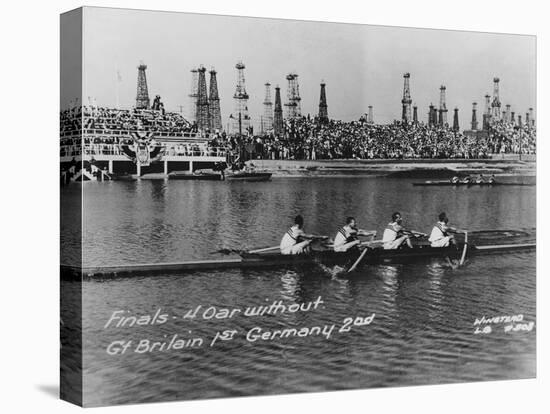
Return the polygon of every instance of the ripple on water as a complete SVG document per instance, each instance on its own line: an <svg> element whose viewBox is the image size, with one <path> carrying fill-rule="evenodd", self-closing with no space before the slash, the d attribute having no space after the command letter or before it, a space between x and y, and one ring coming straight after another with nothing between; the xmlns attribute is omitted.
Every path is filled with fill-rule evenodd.
<svg viewBox="0 0 550 414"><path fill-rule="evenodd" d="M438 262L405 266L368 266L349 278L334 277L339 269L237 270L83 282L85 399L90 404L100 404L216 397L349 388L532 377L535 373L535 332L507 334L497 329L490 335L474 335L474 320L483 316L523 314L526 319L535 321L535 254L525 253L471 258L465 267L455 270ZM85 263L96 265L168 261L212 257L208 253L222 247L276 246L294 215L301 213L306 218L306 231L331 235L347 214L357 216L361 227L382 230L392 211L401 209L409 226L426 232L441 209L446 211L454 224L471 229L498 228L533 228L535 207L534 188L499 188L454 194L431 187L421 191L411 186L409 180L392 180L392 187L383 179L353 179L345 182L329 178L321 180L276 180L264 185L225 185L221 183L111 183L86 187L84 222ZM124 330L102 329L112 310L121 309L137 314L153 314L158 307L173 315L181 315L198 305L234 308L262 305L278 300L291 304L313 301L321 295L324 304L315 311L254 318L239 316L226 320L177 320L165 325ZM158 341L172 334L210 338L217 330L234 329L240 333L236 339L213 347L118 357L109 357L103 350L112 340L149 338ZM313 337L248 342L244 335L254 327L271 330L330 325L341 326L345 317L367 316L376 313L373 324L334 334L328 339ZM78 242L67 227L61 239L65 245Z"/></svg>

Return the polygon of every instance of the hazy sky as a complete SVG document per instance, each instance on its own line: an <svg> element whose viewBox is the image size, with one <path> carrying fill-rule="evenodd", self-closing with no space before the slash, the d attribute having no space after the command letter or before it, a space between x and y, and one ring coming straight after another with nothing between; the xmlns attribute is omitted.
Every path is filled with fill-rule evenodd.
<svg viewBox="0 0 550 414"><path fill-rule="evenodd" d="M224 126L234 106L232 96L235 90L236 74L235 64L240 60L245 64L246 89L250 96L249 110L254 123L258 122L263 110L264 84L268 81L274 86L279 84L284 104L287 88L285 77L289 72L298 72L303 114L317 114L319 101L319 85L322 79L326 82L329 117L351 121L367 111L368 105L373 105L375 121L385 123L401 116L403 73L411 72L411 92L414 103L418 105L420 118L425 119L429 103L438 104L440 84L447 85L447 104L451 121L454 106L459 108L463 128L470 117L472 101L476 101L482 111L484 93L492 93L492 78L497 75L501 80L501 99L504 104L510 103L517 113L525 113L529 107L534 107L536 95L535 52L535 37L507 35L269 19L247 18L100 8L86 8L84 14L84 97L91 96L99 106L116 106L118 92L120 106L129 108L135 104L137 71L140 60L147 64L147 75L150 98L159 93L168 110L178 110L181 104L186 115L189 111L191 80L191 69L202 64L208 69L214 67L218 72L218 84ZM122 81L117 81L117 70L121 75Z"/></svg>

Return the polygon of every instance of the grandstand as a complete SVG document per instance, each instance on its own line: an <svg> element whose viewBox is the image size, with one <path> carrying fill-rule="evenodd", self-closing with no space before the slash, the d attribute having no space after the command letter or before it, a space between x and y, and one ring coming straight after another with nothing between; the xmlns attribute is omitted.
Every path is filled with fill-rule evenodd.
<svg viewBox="0 0 550 414"><path fill-rule="evenodd" d="M197 130L196 125L189 123L181 114L149 109L117 109L87 106L81 106L62 111L60 115L60 151L62 168L74 165L75 159L93 163L95 169L110 173L125 172L139 175L150 172L163 172L167 174L172 166L172 170L188 169L192 171L226 159L225 148L219 145L221 139L219 135L205 133ZM149 160L148 153L161 153L163 162L152 163L161 159Z"/></svg>
<svg viewBox="0 0 550 414"><path fill-rule="evenodd" d="M228 136L224 133L209 134L200 131L180 114L162 110L142 109L128 110L83 106L61 112L60 123L61 151L62 165L73 165L75 159L82 159L109 173L121 171L140 175L149 172L162 172L166 174L174 170L203 168L239 155L241 160L250 159L306 160L329 159L485 159L507 154L536 154L536 128L534 123L522 124L502 119L491 121L487 130L461 132L444 125L415 122L396 122L384 125L371 123L365 118L349 122L331 120L320 123L318 119L303 116L284 120L282 132L276 136L271 133L263 135Z"/></svg>
<svg viewBox="0 0 550 414"><path fill-rule="evenodd" d="M446 125L433 124L429 125L421 122L396 122L386 125L369 123L364 117L357 121L347 122L332 120L322 123L315 119L306 117L284 121L283 131L279 136L270 135L244 138L244 147L248 153L248 158L263 159L300 160L335 159L485 159L505 154L524 154L532 155L536 153L536 129L534 125L512 123L501 120L491 123L489 130L479 134L466 134L455 130Z"/></svg>

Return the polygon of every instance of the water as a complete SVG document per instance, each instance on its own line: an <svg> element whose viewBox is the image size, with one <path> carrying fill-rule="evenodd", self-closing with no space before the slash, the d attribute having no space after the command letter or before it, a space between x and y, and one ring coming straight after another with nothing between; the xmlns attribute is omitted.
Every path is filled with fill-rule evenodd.
<svg viewBox="0 0 550 414"><path fill-rule="evenodd" d="M520 253L472 258L464 268L454 270L441 263L365 267L350 278L335 278L328 268L295 269L243 270L90 281L83 282L84 401L88 405L283 393L534 377L536 328L526 332L504 332L503 325L494 324L490 334L475 334L475 318L522 314L525 321L535 321L535 253ZM144 181L138 182L84 183L84 265L156 262L219 257L209 253L218 249L277 245L296 213L305 216L307 231L333 236L347 215L354 215L362 228L382 231L394 211L400 211L409 227L428 233L440 211L446 211L455 226L471 229L531 229L535 227L535 187L454 188L442 187L412 187L411 180L374 178L296 178L257 183ZM121 339L161 341L172 336L212 338L218 330L233 329L239 331L234 340L194 349L111 356L104 351L112 341ZM278 299L286 304L314 302L320 296L324 304L314 311L253 318L239 315L227 320L188 320L180 317L197 305L236 308L269 304ZM329 339L315 336L248 342L244 335L255 326L265 330L335 325L341 327L345 317L366 317L375 314L371 325L353 327L350 332L333 334ZM153 314L159 309L178 318L161 325L114 329L102 329L114 310L127 310L136 315ZM67 245L73 244L69 225L62 240ZM70 263L74 258L69 249L63 261ZM77 185L61 190L77 194Z"/></svg>

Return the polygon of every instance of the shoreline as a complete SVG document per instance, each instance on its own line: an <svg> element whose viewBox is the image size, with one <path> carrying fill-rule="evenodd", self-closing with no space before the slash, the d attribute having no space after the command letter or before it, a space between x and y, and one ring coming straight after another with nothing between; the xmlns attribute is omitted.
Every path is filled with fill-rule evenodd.
<svg viewBox="0 0 550 414"><path fill-rule="evenodd" d="M273 174L273 178L284 177L363 177L414 178L449 178L455 175L463 175L474 174L493 175L503 177L536 177L536 163L533 156L530 160L506 159L489 159L483 160L441 159L397 160L308 160L249 160L246 165L252 166L260 171L265 171Z"/></svg>

